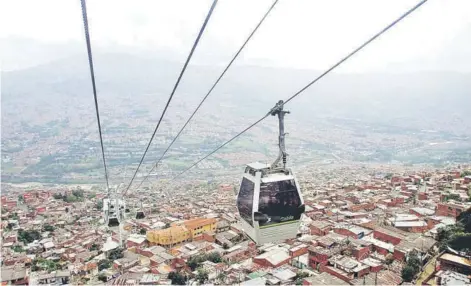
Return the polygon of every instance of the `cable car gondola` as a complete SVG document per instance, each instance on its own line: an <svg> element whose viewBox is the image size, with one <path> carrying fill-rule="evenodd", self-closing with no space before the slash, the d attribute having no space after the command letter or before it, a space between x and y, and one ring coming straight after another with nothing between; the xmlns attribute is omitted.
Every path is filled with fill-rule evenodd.
<svg viewBox="0 0 471 286"><path fill-rule="evenodd" d="M120 225L121 221L125 220L124 219L125 208L125 204L123 200L119 199L113 199L105 198L103 201L103 209L105 218L105 222L108 226L109 227L115 227Z"/></svg>
<svg viewBox="0 0 471 286"><path fill-rule="evenodd" d="M279 101L275 107L270 111L270 115L275 116L277 115L279 120L279 155L273 164L252 163L247 165L241 183L237 199L237 206L241 219L242 227L248 236L258 244L270 242L277 242L296 237L298 229L300 225L300 219L305 210L304 204L299 185L294 174L291 169L286 168L287 154L285 150L284 134L284 115L290 111L283 111L283 101Z"/></svg>
<svg viewBox="0 0 471 286"><path fill-rule="evenodd" d="M136 217L134 218L139 219L143 219L145 218L145 214L143 210L142 202L141 201L140 207L137 211L136 213Z"/></svg>

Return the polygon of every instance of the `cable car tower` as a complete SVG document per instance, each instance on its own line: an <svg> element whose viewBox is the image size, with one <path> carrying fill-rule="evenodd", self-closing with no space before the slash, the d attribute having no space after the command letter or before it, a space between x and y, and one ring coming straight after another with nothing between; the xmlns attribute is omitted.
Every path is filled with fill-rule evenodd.
<svg viewBox="0 0 471 286"><path fill-rule="evenodd" d="M257 162L248 164L245 170L237 197L237 206L241 219L242 227L248 236L258 244L270 242L277 242L296 237L298 229L300 225L300 219L305 210L305 207L298 182L294 174L291 169L286 167L287 161L287 155L285 147L284 117L289 111L283 110L284 101L280 100L268 113L273 116L278 116L279 124L279 154L275 161L270 165Z"/></svg>

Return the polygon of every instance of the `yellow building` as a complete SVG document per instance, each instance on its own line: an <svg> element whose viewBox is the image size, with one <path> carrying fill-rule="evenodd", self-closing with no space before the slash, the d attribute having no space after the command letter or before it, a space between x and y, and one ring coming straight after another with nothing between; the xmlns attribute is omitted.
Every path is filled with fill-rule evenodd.
<svg viewBox="0 0 471 286"><path fill-rule="evenodd" d="M183 225L176 226L172 226L166 229L156 230L147 231L147 239L151 244L156 245L169 246L184 242L190 240L190 233L188 229Z"/></svg>
<svg viewBox="0 0 471 286"><path fill-rule="evenodd" d="M204 233L215 232L216 230L216 219L212 218L198 218L189 220L183 222L183 225L187 228L190 233L191 240L192 239L194 239Z"/></svg>

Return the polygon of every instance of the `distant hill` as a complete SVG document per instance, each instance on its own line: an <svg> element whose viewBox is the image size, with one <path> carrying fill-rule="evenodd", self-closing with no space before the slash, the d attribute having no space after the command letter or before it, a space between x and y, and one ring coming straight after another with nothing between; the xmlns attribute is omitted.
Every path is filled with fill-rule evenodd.
<svg viewBox="0 0 471 286"><path fill-rule="evenodd" d="M433 129L471 135L471 114L468 109L471 104L471 74L467 73L441 72L420 72L395 74L378 73L372 74L330 74L302 94L289 105L305 120L328 116L353 119L374 123L390 123L400 127ZM88 100L91 95L90 77L86 55L72 57L26 69L2 73L2 109L7 108L10 101L35 105L70 97L84 98ZM157 95L161 101L165 101L174 84L182 65L175 61L141 57L127 54L103 54L97 53L94 58L97 86L101 98L112 98L116 96L132 96L133 100L146 101L150 93L154 100ZM213 93L211 100L218 100L243 107L248 113L263 114L279 99L287 98L320 73L319 71L299 70L235 65L227 74ZM202 98L223 68L191 65L188 69L174 99L197 101Z"/></svg>

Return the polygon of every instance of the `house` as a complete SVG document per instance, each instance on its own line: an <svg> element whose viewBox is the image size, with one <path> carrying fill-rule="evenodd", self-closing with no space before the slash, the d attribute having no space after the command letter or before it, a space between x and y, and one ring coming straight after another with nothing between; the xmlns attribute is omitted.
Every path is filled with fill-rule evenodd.
<svg viewBox="0 0 471 286"><path fill-rule="evenodd" d="M303 279L302 284L303 285L324 285L328 286L333 285L350 285L350 284L326 272L324 272L318 275L308 277Z"/></svg>
<svg viewBox="0 0 471 286"><path fill-rule="evenodd" d="M436 215L441 216L448 216L456 218L463 212L470 207L471 207L471 204L467 204L454 202L448 202L446 203L438 203L436 211Z"/></svg>
<svg viewBox="0 0 471 286"><path fill-rule="evenodd" d="M283 248L275 248L271 250L264 253L253 258L253 262L258 264L264 267L268 267L275 268L285 264L288 263L291 258L289 255L289 251Z"/></svg>
<svg viewBox="0 0 471 286"><path fill-rule="evenodd" d="M376 239L395 245L399 244L404 238L404 236L399 233L399 231L390 230L390 229L382 227L377 227L373 232L373 237Z"/></svg>
<svg viewBox="0 0 471 286"><path fill-rule="evenodd" d="M69 284L70 276L70 271L66 270L58 270L50 273L42 274L40 274L37 278L37 280L38 284L59 285L67 285Z"/></svg>
<svg viewBox="0 0 471 286"><path fill-rule="evenodd" d="M309 264L309 255L310 254L306 253L291 260L291 265L299 269L304 269L308 268Z"/></svg>
<svg viewBox="0 0 471 286"><path fill-rule="evenodd" d="M18 285L28 285L28 279L29 281L27 270L24 266L6 266L8 267L3 266L2 268L1 266L1 278L2 286L5 282L5 284Z"/></svg>
<svg viewBox="0 0 471 286"><path fill-rule="evenodd" d="M147 244L146 237L143 235L133 234L126 240L126 244L127 248L133 248L131 247L141 248L145 247Z"/></svg>
<svg viewBox="0 0 471 286"><path fill-rule="evenodd" d="M370 266L357 261L349 257L341 255L342 254L337 254L329 259L329 265L321 265L320 269L322 272L326 272L346 282L348 282L354 279L363 277L370 272Z"/></svg>
<svg viewBox="0 0 471 286"><path fill-rule="evenodd" d="M144 256L149 257L153 257L154 255L158 255L158 254L166 252L166 250L164 247L158 246L151 246L151 247L139 250L136 252Z"/></svg>
<svg viewBox="0 0 471 286"><path fill-rule="evenodd" d="M438 264L438 269L441 270L450 270L469 275L471 275L471 260L462 256L455 254L448 253L444 253L437 258Z"/></svg>
<svg viewBox="0 0 471 286"><path fill-rule="evenodd" d="M411 208L409 211L410 213L415 215L419 217L431 216L435 214L435 210L432 210L427 208L419 207L414 207L416 208Z"/></svg>
<svg viewBox="0 0 471 286"><path fill-rule="evenodd" d="M394 222L393 225L397 228L406 231L414 233L422 233L428 230L428 226L426 222L422 221L397 221L399 222Z"/></svg>
<svg viewBox="0 0 471 286"><path fill-rule="evenodd" d="M311 232L309 233L312 235L317 235L321 236L326 235L329 233L333 226L333 223L327 222L329 221L318 220L312 222L309 227Z"/></svg>
<svg viewBox="0 0 471 286"><path fill-rule="evenodd" d="M309 249L309 266L313 269L318 269L320 265L327 265L328 263L328 259L334 255L340 253L342 249L339 247L334 247L329 249L318 246L311 246Z"/></svg>
<svg viewBox="0 0 471 286"><path fill-rule="evenodd" d="M371 233L372 231L368 229L359 226L353 225L344 224L340 224L340 225L335 226L334 231L335 233L357 239L360 239L365 236Z"/></svg>
<svg viewBox="0 0 471 286"><path fill-rule="evenodd" d="M216 225L216 233L219 233L224 232L230 230L230 225L228 221L224 220L219 220Z"/></svg>

